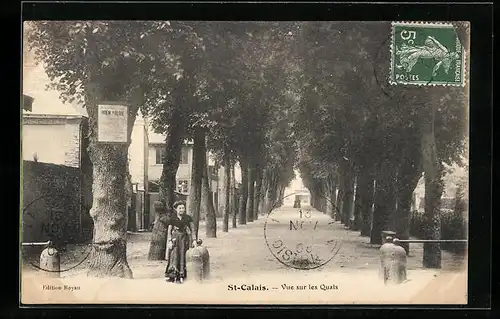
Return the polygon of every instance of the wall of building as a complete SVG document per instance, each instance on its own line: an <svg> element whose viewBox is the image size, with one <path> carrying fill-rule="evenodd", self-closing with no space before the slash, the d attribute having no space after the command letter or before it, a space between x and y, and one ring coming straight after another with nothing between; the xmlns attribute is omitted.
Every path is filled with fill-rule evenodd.
<svg viewBox="0 0 500 319"><path fill-rule="evenodd" d="M144 184L145 166L144 164L147 159L145 152L144 153L145 147L144 128L145 124L143 119L136 119L131 135L131 143L129 147L129 171L131 175L131 180L133 184L137 184L137 188L140 190L144 190L145 185Z"/></svg>
<svg viewBox="0 0 500 319"><path fill-rule="evenodd" d="M54 125L23 125L22 132L22 154L23 160L28 160L33 161L36 154L39 162L46 163L50 163L62 165L65 163L65 152L66 142L63 138L65 135L65 125L56 124Z"/></svg>
<svg viewBox="0 0 500 319"><path fill-rule="evenodd" d="M155 181L160 179L162 172L163 164L156 164L156 157L157 147L164 144L151 144L150 142L149 149L148 160L149 164L148 169L148 177L149 181ZM180 164L176 176L177 180L188 180L188 185L191 177L191 166L193 153L192 151L192 147L188 146L183 146L187 149L188 155L188 164Z"/></svg>
<svg viewBox="0 0 500 319"><path fill-rule="evenodd" d="M81 133L81 123L82 119L67 119L65 126L65 136L66 134L65 143L65 165L72 167L79 167L81 162L81 143L82 138Z"/></svg>
<svg viewBox="0 0 500 319"><path fill-rule="evenodd" d="M84 119L80 117L74 117L66 118L65 116L47 115L26 114L23 116L22 139L22 154L23 160L34 160L35 153L39 162L50 163L75 167L79 167L81 159L81 147L80 143L81 137L81 123Z"/></svg>

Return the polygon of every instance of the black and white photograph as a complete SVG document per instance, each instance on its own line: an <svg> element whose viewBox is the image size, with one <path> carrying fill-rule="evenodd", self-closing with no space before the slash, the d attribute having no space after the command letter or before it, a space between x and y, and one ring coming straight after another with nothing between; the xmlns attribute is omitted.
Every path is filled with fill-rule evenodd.
<svg viewBox="0 0 500 319"><path fill-rule="evenodd" d="M381 304L467 304L469 216L469 84L471 27L468 21L250 21L35 20L23 22L22 72L20 290L22 304L320 304L324 305Z"/></svg>

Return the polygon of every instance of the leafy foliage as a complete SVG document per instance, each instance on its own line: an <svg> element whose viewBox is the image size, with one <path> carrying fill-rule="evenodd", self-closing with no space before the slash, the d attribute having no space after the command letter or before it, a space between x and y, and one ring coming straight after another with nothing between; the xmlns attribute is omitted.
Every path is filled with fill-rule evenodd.
<svg viewBox="0 0 500 319"><path fill-rule="evenodd" d="M75 102L85 104L84 95L85 86L91 81L95 81L101 84L105 92L105 99L124 98L138 86L146 86L152 91L158 78L165 77L179 77L182 71L179 67L178 57L168 50L169 44L164 38L176 33L169 22L93 21L38 21L29 23L28 44L30 49L34 50L37 61L42 62L49 77L52 81L51 86L61 92L61 97L63 101Z"/></svg>
<svg viewBox="0 0 500 319"><path fill-rule="evenodd" d="M97 79L109 99L126 98L137 88L141 88L146 102L141 105L142 112L151 119L157 133L165 133L168 126L179 124L173 114L182 114L185 138L191 138L195 128L204 128L207 134L207 147L220 163L225 155L234 161L243 156L251 159L254 165L276 175L280 185L287 185L294 177L293 169L298 167L306 184L312 184L335 175L340 164L347 160L359 168L368 168L388 159L396 169L419 146L420 124L429 114L429 110L436 109L435 132L439 159L447 164L460 163L465 156L467 131L466 94L462 88L388 86L390 23L316 22L217 22L65 21L56 23L41 21L30 24L29 42L38 60L43 62L54 87L60 91L63 100L85 103L84 92L87 84Z"/></svg>

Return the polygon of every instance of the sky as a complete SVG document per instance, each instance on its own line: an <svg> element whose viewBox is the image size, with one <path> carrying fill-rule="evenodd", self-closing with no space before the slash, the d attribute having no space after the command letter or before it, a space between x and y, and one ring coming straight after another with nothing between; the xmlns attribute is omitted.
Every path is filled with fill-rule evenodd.
<svg viewBox="0 0 500 319"><path fill-rule="evenodd" d="M80 115L86 115L86 111L82 108L71 104L65 104L60 100L58 91L54 90L47 90L46 85L50 83L50 81L44 69L43 65L39 64L39 65L25 67L23 83L23 94L26 94L34 98L32 106L32 113L55 114Z"/></svg>
<svg viewBox="0 0 500 319"><path fill-rule="evenodd" d="M50 80L46 73L42 63L37 64L35 61L33 52L29 51L27 47L26 38L24 38L23 59L23 68L22 89L23 93L34 98L32 106L32 113L70 115L86 115L86 111L81 107L74 105L64 103L60 100L58 91L54 90L49 90L45 87L50 83Z"/></svg>

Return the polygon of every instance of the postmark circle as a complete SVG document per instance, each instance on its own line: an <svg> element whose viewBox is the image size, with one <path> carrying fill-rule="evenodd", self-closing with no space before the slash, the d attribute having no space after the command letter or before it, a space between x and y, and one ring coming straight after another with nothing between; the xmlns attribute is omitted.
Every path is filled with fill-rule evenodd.
<svg viewBox="0 0 500 319"><path fill-rule="evenodd" d="M92 249L92 244L84 241L89 235L82 231L81 214L89 208L79 203L74 197L63 194L46 194L37 197L26 204L22 210L21 241L20 249L23 261L36 269L48 272L65 272L76 268L84 263L90 256ZM53 263L58 263L59 267L54 266Z"/></svg>
<svg viewBox="0 0 500 319"><path fill-rule="evenodd" d="M330 262L340 250L342 242L342 236L336 238L332 235L336 222L330 215L317 211L308 205L303 207L273 207L268 214L264 224L264 236L266 244L270 252L277 261L287 267L302 270L311 270L319 268ZM332 207L336 210L336 206L331 202ZM322 199L329 201L326 196ZM297 195L291 194L285 197Z"/></svg>

